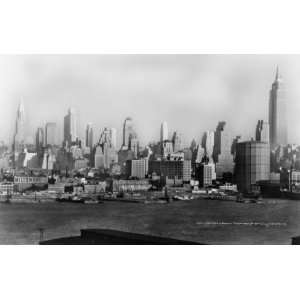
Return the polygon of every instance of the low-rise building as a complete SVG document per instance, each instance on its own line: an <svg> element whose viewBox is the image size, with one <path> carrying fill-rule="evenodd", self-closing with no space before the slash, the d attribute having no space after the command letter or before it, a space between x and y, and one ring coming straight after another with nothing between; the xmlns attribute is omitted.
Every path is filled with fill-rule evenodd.
<svg viewBox="0 0 300 300"><path fill-rule="evenodd" d="M87 193L98 193L105 192L106 190L106 186L107 186L106 182L100 182L97 184L88 184L84 185L84 191Z"/></svg>
<svg viewBox="0 0 300 300"><path fill-rule="evenodd" d="M74 162L74 169L76 170L83 169L88 167L88 160L85 158L79 158L81 159L76 159Z"/></svg>
<svg viewBox="0 0 300 300"><path fill-rule="evenodd" d="M151 186L151 185L148 180L113 180L112 185L112 191L115 192L130 192L143 191L147 191Z"/></svg>
<svg viewBox="0 0 300 300"><path fill-rule="evenodd" d="M291 184L299 184L300 182L300 171L292 171L291 174Z"/></svg>
<svg viewBox="0 0 300 300"><path fill-rule="evenodd" d="M164 179L166 183L166 185L177 185L185 183L189 183L191 179L191 161L189 160L183 161L185 160L176 161L178 160L162 160L160 161L156 160L154 161L150 161L149 164L149 173L152 174L154 173Z"/></svg>
<svg viewBox="0 0 300 300"><path fill-rule="evenodd" d="M14 176L14 183L16 187L17 190L21 192L33 186L38 186L36 187L44 186L48 184L48 177L36 176L37 177L27 176Z"/></svg>
<svg viewBox="0 0 300 300"><path fill-rule="evenodd" d="M0 194L12 194L14 190L14 183L10 182L1 182L0 185Z"/></svg>
<svg viewBox="0 0 300 300"><path fill-rule="evenodd" d="M64 193L65 189L65 184L63 183L57 183L53 184L48 184L48 192L53 193Z"/></svg>
<svg viewBox="0 0 300 300"><path fill-rule="evenodd" d="M219 189L223 191L228 191L237 192L237 186L236 184L226 183L224 184L219 186Z"/></svg>

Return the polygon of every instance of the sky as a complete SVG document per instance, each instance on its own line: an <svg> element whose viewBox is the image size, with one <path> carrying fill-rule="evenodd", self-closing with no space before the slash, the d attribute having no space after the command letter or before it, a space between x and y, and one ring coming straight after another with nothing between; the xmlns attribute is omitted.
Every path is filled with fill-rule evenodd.
<svg viewBox="0 0 300 300"><path fill-rule="evenodd" d="M163 121L167 122L170 133L176 130L182 133L184 145L189 145L194 137L198 142L205 130L214 130L219 121L226 121L225 129L236 135L241 135L245 140L253 137L258 119L268 120L268 108L269 92L278 66L286 89L289 142L300 144L300 124L299 120L300 104L300 55L166 55L135 55L107 55L0 55L0 140L11 143L15 127L16 113L19 102L23 98L26 120L26 133L29 139L33 139L37 127L44 126L46 122L57 122L61 141L63 134L63 119L69 107L74 107L78 113L78 129L80 137L84 138L86 123L93 122L95 141L99 138L101 130L105 127L116 127L118 134L118 145L121 146L122 126L126 117L132 117L142 146L151 141L159 140L160 126Z"/></svg>

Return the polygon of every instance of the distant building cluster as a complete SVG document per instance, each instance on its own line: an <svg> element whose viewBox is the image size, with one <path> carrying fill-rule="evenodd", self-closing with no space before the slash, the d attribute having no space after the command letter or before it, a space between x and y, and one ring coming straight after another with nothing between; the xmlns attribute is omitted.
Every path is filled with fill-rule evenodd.
<svg viewBox="0 0 300 300"><path fill-rule="evenodd" d="M235 136L227 129L225 120L218 122L214 131L206 130L198 144L194 139L189 147L184 146L182 133L178 130L171 132L166 121L162 122L160 128L160 137L158 141L150 143L145 147L141 147L135 125L134 120L129 117L124 120L121 147L117 149L117 132L115 128L105 127L97 134L91 122L86 125L85 136L82 141L78 134L78 112L73 108L69 109L63 120L63 142L59 145L57 124L53 122L47 122L44 127L37 128L35 135L35 145L27 143L25 137L26 120L24 104L22 100L17 111L15 131L11 150L3 142L0 146L0 167L3 175L7 170L13 174L22 170L27 173L36 172L40 174L70 177L80 174L89 177L97 176L103 179L111 178L117 180L113 188L117 190L128 190L132 186L139 186L139 180L156 182L160 186L182 186L196 181L203 188L211 186L216 183L220 185L236 184L239 190L245 192L250 191L261 182L272 183L280 181L288 170L300 171L300 149L297 145L288 145L286 106L285 93L282 80L277 69L276 75L270 91L269 104L269 121L258 120L253 139L244 141L240 136ZM127 185L126 180L132 180L132 184ZM298 178L296 172L293 178Z"/></svg>

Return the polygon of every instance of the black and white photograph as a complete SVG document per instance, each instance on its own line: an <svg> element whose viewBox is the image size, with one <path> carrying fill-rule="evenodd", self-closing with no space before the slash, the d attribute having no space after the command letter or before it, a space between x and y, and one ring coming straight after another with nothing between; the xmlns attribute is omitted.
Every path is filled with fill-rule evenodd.
<svg viewBox="0 0 300 300"><path fill-rule="evenodd" d="M1 111L1 177L0 244L253 244L296 244L300 242L300 164L299 101L300 55L135 55L1 55L1 99L8 99Z"/></svg>
<svg viewBox="0 0 300 300"><path fill-rule="evenodd" d="M52 0L0 1L0 298L7 300L21 299L40 300L66 299L149 300L163 299L214 300L298 299L298 282L300 231L300 81L299 5L294 1L180 0L109 0Z"/></svg>

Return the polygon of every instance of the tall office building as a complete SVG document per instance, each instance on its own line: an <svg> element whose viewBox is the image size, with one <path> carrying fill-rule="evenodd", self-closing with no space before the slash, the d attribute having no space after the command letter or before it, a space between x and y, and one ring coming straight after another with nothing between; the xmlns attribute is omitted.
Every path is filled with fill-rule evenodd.
<svg viewBox="0 0 300 300"><path fill-rule="evenodd" d="M215 169L215 165L212 163L207 163L209 164L204 163L200 163L199 165L197 162L195 170L195 177L199 182L199 186L202 187L207 187L212 185L212 181L216 179Z"/></svg>
<svg viewBox="0 0 300 300"><path fill-rule="evenodd" d="M108 144L109 147L115 149L113 140L112 136L112 132L111 128L105 127L102 131L100 135L100 137L98 143L100 145L104 144L104 143Z"/></svg>
<svg viewBox="0 0 300 300"><path fill-rule="evenodd" d="M56 123L52 122L47 122L45 128L45 144L46 146L50 146L57 145L58 144L57 139L57 128Z"/></svg>
<svg viewBox="0 0 300 300"><path fill-rule="evenodd" d="M265 180L269 180L270 176L270 147L268 143L255 141L247 141L243 142L237 143L236 148L236 164L235 168L236 176L236 180L239 191L248 192L252 190L252 186L256 184L259 181Z"/></svg>
<svg viewBox="0 0 300 300"><path fill-rule="evenodd" d="M117 132L115 128L110 128L109 131L110 129L110 134L112 147L116 149L117 147Z"/></svg>
<svg viewBox="0 0 300 300"><path fill-rule="evenodd" d="M74 108L70 108L68 111L68 113L64 118L64 142L69 146L76 141L78 137L77 132L77 114L75 109Z"/></svg>
<svg viewBox="0 0 300 300"><path fill-rule="evenodd" d="M139 142L137 138L131 138L130 140L129 149L134 153L134 157L137 158L138 158L139 152Z"/></svg>
<svg viewBox="0 0 300 300"><path fill-rule="evenodd" d="M162 156L165 158L169 156L173 153L173 144L172 142L168 140L164 140L161 146L162 148Z"/></svg>
<svg viewBox="0 0 300 300"><path fill-rule="evenodd" d="M197 149L197 144L195 139L193 139L190 146L190 150L194 153Z"/></svg>
<svg viewBox="0 0 300 300"><path fill-rule="evenodd" d="M101 168L108 169L113 163L117 163L118 161L118 156L115 148L112 143L111 132L112 131L108 128L104 128L104 129L101 133L99 141L96 148L95 159L95 167L97 168Z"/></svg>
<svg viewBox="0 0 300 300"><path fill-rule="evenodd" d="M216 165L216 174L217 178L219 178L223 177L224 173L233 173L234 167L234 162L232 152L232 146L233 140L229 133L224 130L225 128L226 122L221 121L223 122L219 122L214 135L214 145L213 158Z"/></svg>
<svg viewBox="0 0 300 300"><path fill-rule="evenodd" d="M88 146L91 150L93 147L93 132L92 123L88 123L86 129L86 133L85 144L87 148Z"/></svg>
<svg viewBox="0 0 300 300"><path fill-rule="evenodd" d="M175 131L173 135L172 141L173 143L173 151L176 152L181 151L183 147L182 146L182 136L179 132Z"/></svg>
<svg viewBox="0 0 300 300"><path fill-rule="evenodd" d="M279 145L287 145L287 125L286 106L285 91L283 87L283 83L281 78L279 74L278 67L277 69L275 79L273 83L270 91L269 106L269 111L270 141L271 149Z"/></svg>
<svg viewBox="0 0 300 300"><path fill-rule="evenodd" d="M203 136L202 141L202 146L205 150L205 156L210 160L208 161L213 162L213 155L214 145L215 133L212 131L206 131Z"/></svg>
<svg viewBox="0 0 300 300"><path fill-rule="evenodd" d="M262 120L259 120L256 127L256 141L264 142L269 143L269 124L266 122Z"/></svg>
<svg viewBox="0 0 300 300"><path fill-rule="evenodd" d="M44 145L44 132L43 128L39 127L37 130L36 135L36 150L38 151L42 149Z"/></svg>
<svg viewBox="0 0 300 300"><path fill-rule="evenodd" d="M205 157L205 148L202 147L202 144L198 144L196 157L195 162L197 163L201 163Z"/></svg>
<svg viewBox="0 0 300 300"><path fill-rule="evenodd" d="M130 140L133 138L137 138L137 135L134 129L134 126L132 118L129 117L125 119L123 126L123 141L122 148L125 150L129 149L130 145Z"/></svg>
<svg viewBox="0 0 300 300"><path fill-rule="evenodd" d="M160 140L162 144L164 142L162 141L168 140L168 126L166 121L164 121L161 125L160 136Z"/></svg>
<svg viewBox="0 0 300 300"><path fill-rule="evenodd" d="M13 145L14 152L17 156L18 154L18 153L22 152L25 144L25 111L24 106L22 98L21 100L17 111L16 126Z"/></svg>

